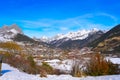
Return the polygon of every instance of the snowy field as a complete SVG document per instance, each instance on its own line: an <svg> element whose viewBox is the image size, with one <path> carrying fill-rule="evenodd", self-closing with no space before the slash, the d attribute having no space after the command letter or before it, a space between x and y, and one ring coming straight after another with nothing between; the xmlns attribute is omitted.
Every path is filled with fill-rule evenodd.
<svg viewBox="0 0 120 80"><path fill-rule="evenodd" d="M0 78L0 80L120 80L120 75L105 76L96 77L92 77L88 76L89 77L81 78L73 77L69 75L59 75L61 76L53 75L48 75L48 77L46 78L42 78L38 76L40 75L32 75L22 72L21 72L15 68L12 67L7 64L3 63L2 66L2 74L3 74Z"/></svg>

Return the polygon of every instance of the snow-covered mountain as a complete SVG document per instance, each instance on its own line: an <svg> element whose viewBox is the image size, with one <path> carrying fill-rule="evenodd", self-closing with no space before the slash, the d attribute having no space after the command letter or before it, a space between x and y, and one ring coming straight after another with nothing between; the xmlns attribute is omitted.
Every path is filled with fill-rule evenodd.
<svg viewBox="0 0 120 80"><path fill-rule="evenodd" d="M75 47L80 48L87 46L90 42L91 42L101 36L104 32L95 28L94 29L88 30L81 30L74 32L69 32L66 34L59 34L51 38L43 37L39 40L41 40L46 42L53 46L60 48L63 48L65 49L68 48L66 49L71 48L77 48Z"/></svg>
<svg viewBox="0 0 120 80"><path fill-rule="evenodd" d="M95 28L91 30L81 30L74 32L69 32L66 34L59 34L50 39L51 41L63 39L70 40L68 39L75 40L80 40L84 39L90 35L88 34L92 34L100 30L97 29Z"/></svg>
<svg viewBox="0 0 120 80"><path fill-rule="evenodd" d="M32 43L36 44L36 43L43 46L48 46L48 44L44 42L40 41L37 41L24 34L20 27L18 25L14 24L9 26L6 25L0 28L0 42L5 42L9 41L22 42L23 44L26 43Z"/></svg>
<svg viewBox="0 0 120 80"><path fill-rule="evenodd" d="M49 38L45 36L41 37L40 40L44 41L42 42L46 42L50 43L50 42L59 40L64 39L65 41L70 40L82 40L88 37L90 33L91 34L92 34L99 31L97 28L94 28L90 30L79 30L75 32L69 32L66 34L58 34L53 37Z"/></svg>
<svg viewBox="0 0 120 80"><path fill-rule="evenodd" d="M5 25L1 28L0 29L0 41L11 41L12 38L19 33L19 34L23 34L22 30L15 24L14 24L10 26Z"/></svg>

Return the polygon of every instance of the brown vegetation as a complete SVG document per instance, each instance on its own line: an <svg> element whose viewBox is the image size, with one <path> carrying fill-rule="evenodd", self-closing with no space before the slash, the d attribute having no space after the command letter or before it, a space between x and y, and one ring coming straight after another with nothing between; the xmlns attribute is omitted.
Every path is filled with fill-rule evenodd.
<svg viewBox="0 0 120 80"><path fill-rule="evenodd" d="M117 74L118 72L118 65L114 64L108 60L105 59L103 55L102 57L102 55L97 53L98 54L95 54L91 57L90 58L89 62L87 63L86 68L84 71L87 75L95 76L106 75Z"/></svg>

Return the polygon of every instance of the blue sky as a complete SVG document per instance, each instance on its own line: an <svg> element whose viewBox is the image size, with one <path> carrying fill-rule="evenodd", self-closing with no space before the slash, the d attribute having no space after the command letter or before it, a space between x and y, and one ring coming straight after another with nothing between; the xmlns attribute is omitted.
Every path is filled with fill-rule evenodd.
<svg viewBox="0 0 120 80"><path fill-rule="evenodd" d="M10 25L16 23L22 29L24 33L31 37L34 36L38 37L38 38L42 36L46 36L50 37L55 35L59 33L66 33L70 31L75 31L83 29L89 29L96 28L104 30L107 30L120 23L120 0L1 0L0 3L0 27L2 27L4 25Z"/></svg>

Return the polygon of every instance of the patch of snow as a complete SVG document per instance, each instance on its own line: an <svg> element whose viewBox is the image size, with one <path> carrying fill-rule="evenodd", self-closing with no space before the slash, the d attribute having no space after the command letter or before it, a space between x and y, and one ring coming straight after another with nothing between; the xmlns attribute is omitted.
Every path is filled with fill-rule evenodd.
<svg viewBox="0 0 120 80"><path fill-rule="evenodd" d="M69 73L71 71L72 67L72 65L73 61L71 60L65 60L61 61L57 59L53 59L53 60L44 61L46 62L53 67L53 68L58 69L61 71Z"/></svg>
<svg viewBox="0 0 120 80"><path fill-rule="evenodd" d="M56 59L51 60L45 61L45 62L49 63L53 63L60 62L60 60Z"/></svg>
<svg viewBox="0 0 120 80"><path fill-rule="evenodd" d="M0 42L13 41L11 39L7 39L1 36L0 37Z"/></svg>
<svg viewBox="0 0 120 80"><path fill-rule="evenodd" d="M120 64L120 58L116 58L108 57L106 59L111 61L112 63L116 64Z"/></svg>
<svg viewBox="0 0 120 80"><path fill-rule="evenodd" d="M9 30L15 34L19 33L17 30L13 29Z"/></svg>

